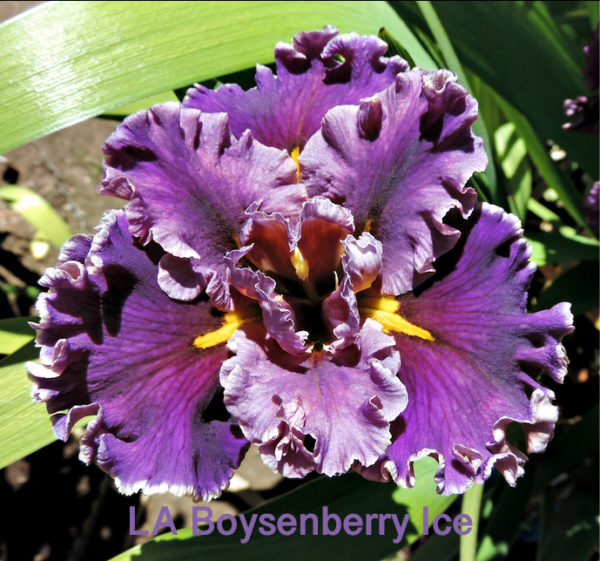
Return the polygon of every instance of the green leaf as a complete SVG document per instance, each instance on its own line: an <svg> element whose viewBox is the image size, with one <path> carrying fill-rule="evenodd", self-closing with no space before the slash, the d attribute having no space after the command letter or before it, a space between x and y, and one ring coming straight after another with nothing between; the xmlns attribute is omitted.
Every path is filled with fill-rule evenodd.
<svg viewBox="0 0 600 561"><path fill-rule="evenodd" d="M588 43L592 32L598 25L598 21L599 3L596 1L584 0L570 0L566 2L559 1L557 2L547 2L546 6L554 19L564 33L568 35L574 43L578 43L582 46Z"/></svg>
<svg viewBox="0 0 600 561"><path fill-rule="evenodd" d="M531 197L528 201L527 206L528 210L534 214L538 217L543 220L551 223L562 224L562 221L558 215L536 200Z"/></svg>
<svg viewBox="0 0 600 561"><path fill-rule="evenodd" d="M597 261L599 257L600 244L597 241L577 234L569 227L564 226L559 229L562 234L542 233L527 233L526 237L531 245L533 250L531 259L540 267L550 263L559 263L582 260Z"/></svg>
<svg viewBox="0 0 600 561"><path fill-rule="evenodd" d="M584 6L588 11L588 15L590 23L590 29L593 30L599 25L600 7L599 5L600 3L596 0L592 1L587 1L583 2Z"/></svg>
<svg viewBox="0 0 600 561"><path fill-rule="evenodd" d="M599 300L598 295L599 278L598 263L594 261L585 261L564 273L553 282L545 291L540 294L534 307L534 311L545 309L564 301L572 303L572 315L576 316L598 307Z"/></svg>
<svg viewBox="0 0 600 561"><path fill-rule="evenodd" d="M451 561L458 557L459 549L459 535L452 532L447 536L434 535L429 536L416 550L410 557L410 561Z"/></svg>
<svg viewBox="0 0 600 561"><path fill-rule="evenodd" d="M597 405L593 409L585 414L583 418L563 432L550 443L545 453L535 460L538 467L536 477L534 493L541 490L560 475L581 465L582 458L588 454L597 457L599 444L599 409Z"/></svg>
<svg viewBox="0 0 600 561"><path fill-rule="evenodd" d="M56 440L52 430L49 416L44 405L32 403L30 397L31 383L27 377L24 365L26 361L35 360L39 354L32 341L13 354L0 362L0 441L2 445L0 449L0 469L46 445Z"/></svg>
<svg viewBox="0 0 600 561"><path fill-rule="evenodd" d="M68 239L73 235L69 227L48 202L30 189L23 187L14 185L6 186L0 187L0 198L8 203L11 209L18 213L42 234L50 242L58 248Z"/></svg>
<svg viewBox="0 0 600 561"><path fill-rule="evenodd" d="M566 559L573 561L589 561L598 545L599 524L597 498L597 487L594 491L582 488L581 482L575 481L576 488L572 489L567 497L557 501L551 496L551 489L546 492L544 498L544 507L542 511L542 534L537 553L537 561L562 561Z"/></svg>
<svg viewBox="0 0 600 561"><path fill-rule="evenodd" d="M427 1L421 1L417 3L425 19L440 50L446 64L448 68L456 74L459 83L471 91L468 79L466 75L442 24L431 2ZM489 199L496 204L501 204L502 201L497 192L497 182L490 140L486 126L482 114L479 119L473 123L473 132L482 138L487 155L489 164L483 174L486 178L487 184L491 191Z"/></svg>
<svg viewBox="0 0 600 561"><path fill-rule="evenodd" d="M577 224L589 230L588 226L583 216L582 209L582 198L566 175L551 158L548 151L527 119L504 99L497 95L497 101L502 111L514 126L517 133L526 146L527 152L546 184L558 194L562 204Z"/></svg>
<svg viewBox="0 0 600 561"><path fill-rule="evenodd" d="M598 138L591 135L580 134L562 129L562 124L567 120L563 111L563 100L587 94L582 74L585 61L581 49L565 36L549 15L544 2L529 2L447 1L435 3L435 9L462 64L476 74L527 118L535 131L545 139L552 139L575 161L593 176L597 173ZM426 29L426 25L414 2L393 2L394 8L412 28Z"/></svg>
<svg viewBox="0 0 600 561"><path fill-rule="evenodd" d="M367 537L364 533L350 538L343 530L337 535L313 536L311 523L307 524L307 533L302 537L297 530L292 536L284 536L277 533L272 536L259 535L255 529L248 543L240 543L244 532L239 531L230 536L221 536L216 531L207 536L193 536L191 529L179 531L177 536L165 535L131 549L116 557L113 561L183 561L236 559L236 561L260 561L283 558L287 561L305 561L310 551L320 559L343 559L347 561L378 561L412 541L419 535L422 527L423 507L429 506L430 521L454 501L455 497L444 497L436 494L433 479L437 466L437 462L426 459L415 464L417 483L414 489L397 489L394 485L369 482L353 473L330 479L320 478L246 513L246 518L252 515L271 514L276 518L284 513L290 513L298 518L300 514L316 513L321 524L323 507L343 518L349 514L359 514L364 521L366 513L395 514L401 518L407 512L410 516L408 535L400 543L394 544L397 534L391 521L386 522L384 535L380 535L373 525L373 535Z"/></svg>
<svg viewBox="0 0 600 561"><path fill-rule="evenodd" d="M489 561L502 558L507 555L512 544L521 530L522 517L526 506L529 501L534 478L535 470L533 465L528 465L523 479L519 481L516 487L512 488L507 486L503 489L499 498L494 504L492 514L483 531L480 545L476 557L477 561Z"/></svg>
<svg viewBox="0 0 600 561"><path fill-rule="evenodd" d="M435 493L436 486L434 482L433 477L438 468L438 464L433 458L427 457L414 464L415 475L418 484L412 489L408 490L401 487L397 487L392 496L393 500L399 504L406 506L407 511L410 515L411 522L414 526L414 531L408 534L411 542L424 533L423 505L429 507L429 524L433 523L433 517L438 513L444 512L454 501L457 496L446 496Z"/></svg>
<svg viewBox="0 0 600 561"><path fill-rule="evenodd" d="M378 36L388 44L388 50L385 56L391 56L398 55L410 64L410 68L414 68L416 65L410 54L406 48L394 37L383 27L378 31Z"/></svg>
<svg viewBox="0 0 600 561"><path fill-rule="evenodd" d="M29 327L28 322L37 319L33 317L18 317L16 318L0 319L0 354L10 355L22 347L33 339L35 334L31 327Z"/></svg>
<svg viewBox="0 0 600 561"><path fill-rule="evenodd" d="M178 101L178 98L172 90L147 97L108 111L101 117L120 119L141 110L146 109L156 104L163 103L169 101Z"/></svg>
<svg viewBox="0 0 600 561"><path fill-rule="evenodd" d="M470 85L471 92L478 101L478 110L484 121L487 129L491 137L494 132L505 120L499 106L497 99L497 93L478 76L465 68L464 70Z"/></svg>
<svg viewBox="0 0 600 561"><path fill-rule="evenodd" d="M0 111L3 133L0 139L0 153L4 152L61 128L138 100L199 81L273 61L275 42L288 41L297 31L318 29L327 24L336 25L339 30L375 34L384 25L411 53L417 64L425 68L434 68L433 62L411 32L386 2L316 1L274 2L270 1L234 2L81 1L65 2L46 2L0 25L0 56L2 75L6 77L0 84Z"/></svg>
<svg viewBox="0 0 600 561"><path fill-rule="evenodd" d="M527 209L527 203L531 196L532 184L532 172L527 157L526 143L516 134L514 123L508 122L497 128L494 133L496 151L508 186L505 190L508 194L508 200L511 212L515 214L524 222Z"/></svg>

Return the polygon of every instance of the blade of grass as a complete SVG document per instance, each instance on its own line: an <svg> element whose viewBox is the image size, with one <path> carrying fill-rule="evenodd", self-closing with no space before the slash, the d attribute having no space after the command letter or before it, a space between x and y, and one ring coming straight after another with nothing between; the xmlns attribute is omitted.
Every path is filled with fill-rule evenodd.
<svg viewBox="0 0 600 561"><path fill-rule="evenodd" d="M156 94L110 110L101 117L121 119L140 110L149 108L153 105L170 101L178 101L178 98L172 90L162 93Z"/></svg>

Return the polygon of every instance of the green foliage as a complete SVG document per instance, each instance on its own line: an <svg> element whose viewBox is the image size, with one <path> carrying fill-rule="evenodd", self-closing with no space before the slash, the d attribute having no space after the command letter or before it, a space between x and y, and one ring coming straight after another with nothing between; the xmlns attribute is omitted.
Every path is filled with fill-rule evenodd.
<svg viewBox="0 0 600 561"><path fill-rule="evenodd" d="M16 318L0 319L0 354L8 355L15 352L29 342L34 338L34 333L31 327L29 327L28 322L36 319L32 317L20 317Z"/></svg>
<svg viewBox="0 0 600 561"><path fill-rule="evenodd" d="M534 310L541 310L563 301L572 302L572 314L576 316L598 307L599 303L598 293L599 279L598 263L594 261L584 261L564 273L542 292L537 300Z"/></svg>
<svg viewBox="0 0 600 561"><path fill-rule="evenodd" d="M298 30L320 28L326 23L335 24L340 30L376 34L384 21L389 32L400 39L421 67L434 68L433 62L406 26L385 2L271 2L267 1L241 2L216 1L182 2L133 1L129 2L91 1L56 2L45 3L0 26L0 60L4 61L2 73L9 78L0 83L0 113L3 117L3 133L0 139L0 153L92 116L108 113L124 105L199 81L273 61L273 45L279 40L288 41Z"/></svg>
<svg viewBox="0 0 600 561"><path fill-rule="evenodd" d="M425 19L438 46L446 67L455 73L460 84L469 89L469 82L460 62L432 3L428 1L422 1L417 3ZM493 162L492 148L487 129L483 116L480 116L478 120L473 124L473 132L484 140L484 146L490 163ZM486 180L488 190L491 190L488 199L492 202L501 202L496 192L496 179L495 168L493 163L488 166L483 174Z"/></svg>
<svg viewBox="0 0 600 561"><path fill-rule="evenodd" d="M541 137L553 140L587 171L595 176L597 169L598 139L590 135L575 134L561 128L566 119L562 109L564 100L586 94L582 71L585 62L580 46L573 43L553 21L545 4L541 2L489 2L480 0L471 2L448 1L435 3L436 12L462 64L474 73L525 116ZM393 7L410 26L426 32L427 26L415 2L392 2Z"/></svg>
<svg viewBox="0 0 600 561"><path fill-rule="evenodd" d="M32 341L11 355L0 362L0 441L2 445L0 449L0 469L5 466L31 453L45 445L55 440L51 427L50 421L44 405L32 403L30 398L31 384L26 375L24 365L26 361L35 360L39 354Z"/></svg>

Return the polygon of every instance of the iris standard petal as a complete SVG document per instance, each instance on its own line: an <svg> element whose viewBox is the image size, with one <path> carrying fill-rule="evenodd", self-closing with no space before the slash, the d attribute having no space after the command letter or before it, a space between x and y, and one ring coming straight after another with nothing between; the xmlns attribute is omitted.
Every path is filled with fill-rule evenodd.
<svg viewBox="0 0 600 561"><path fill-rule="evenodd" d="M130 236L124 211L108 213L95 237L76 237L65 245L57 268L48 270L41 282L51 290L38 301L40 317L38 343L41 347L41 363L28 363L28 370L35 383L34 397L46 403L58 437L66 441L74 424L85 416L94 415L81 442L81 458L88 463L93 461L116 478L118 490L128 494L140 490L146 493L164 492L193 494L206 499L217 496L226 487L248 444L219 401L218 370L228 354L224 344L203 350L194 345L195 338L220 327L223 314L216 313L205 298L189 303L171 300L157 285L157 261L162 253L156 244L143 248Z"/></svg>
<svg viewBox="0 0 600 561"><path fill-rule="evenodd" d="M436 477L439 491L447 494L462 493L474 482L484 482L495 465L512 486L522 473L526 457L508 442L505 429L512 420L522 424L529 451L541 451L551 437L558 411L551 403L553 392L539 384L534 377L543 372L560 382L566 372L567 359L560 339L572 330L572 317L567 304L560 304L549 310L530 314L526 312L527 291L535 266L527 261L532 251L523 237L518 219L496 207L484 204L471 218L468 230L463 235L464 243L445 256L440 272L415 293L399 297L399 314L410 322L429 331L434 340L399 334L395 336L401 359L399 375L408 392L408 406L394 425L394 441L379 464L364 473L368 476L388 478L388 472L397 483L406 486L414 485L412 462L425 454L438 458L439 470Z"/></svg>
<svg viewBox="0 0 600 561"><path fill-rule="evenodd" d="M349 209L354 216L357 232L369 231L383 244L382 291L387 294L400 294L408 291L434 272L433 261L455 244L460 232L443 222L450 209L457 208L466 216L477 202L474 190L464 186L474 171L483 171L487 160L481 139L473 136L471 126L477 117L477 103L464 89L456 84L454 75L448 71L428 72L416 69L398 75L392 86L357 105L339 106L329 111L324 118L320 131L311 138L299 157L301 176L310 196L319 195L327 197Z"/></svg>
<svg viewBox="0 0 600 561"><path fill-rule="evenodd" d="M199 85L189 91L182 104L208 112L224 112L229 115L231 131L238 137L247 129L263 144L289 150L303 147L307 140L319 129L322 118L329 109L341 104L355 104L392 84L396 74L408 70L408 63L396 56L387 59L384 55L387 49L387 44L377 37L360 36L355 33L337 36L335 28L328 26L319 31L296 34L291 45L279 43L275 51L276 77L268 67L258 65L255 79L258 86L246 91L236 84L224 84L215 91Z"/></svg>

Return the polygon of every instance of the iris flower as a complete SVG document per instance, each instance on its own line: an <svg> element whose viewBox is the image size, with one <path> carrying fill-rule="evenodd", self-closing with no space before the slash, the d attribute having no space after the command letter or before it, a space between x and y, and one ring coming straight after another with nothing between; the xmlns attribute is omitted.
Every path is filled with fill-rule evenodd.
<svg viewBox="0 0 600 561"><path fill-rule="evenodd" d="M477 203L475 191L465 185L472 173L486 168L483 142L471 133L478 105L448 70L425 72L396 57L385 58L386 44L376 37L340 34L328 27L275 46L276 72L258 65L255 88L245 91L236 85L191 88L182 104L165 103L127 117L105 144L105 173L99 192L129 201L125 209L107 213L94 236L77 235L63 246L58 263L40 281L50 290L38 299L40 362L28 364L36 400L46 402L57 436L65 440L78 420L91 416L80 444L80 458L111 473L122 493L186 492L208 500L223 492L250 443L256 444L266 465L288 477L302 477L313 471L331 476L353 469L372 479L414 486L413 462L427 454L438 460L437 483L439 493L462 493L474 482L483 482L495 466L513 486L527 458L506 439L506 427L513 421L522 425L529 452L541 451L551 437L557 414L552 392L536 380L542 372L560 382L568 364L560 339L573 328L567 303L529 315L526 309L527 291L534 269L518 220L497 207Z"/></svg>
<svg viewBox="0 0 600 561"><path fill-rule="evenodd" d="M590 92L595 92L596 95L579 96L574 99L566 99L564 102L564 111L567 117L574 117L574 121L563 124L564 129L590 133L597 136L600 131L599 126L599 99L597 92L600 82L599 73L600 75L599 53L600 45L599 40L600 26L598 26L593 34L589 44L584 47L584 52L586 61L586 65L583 70L584 83Z"/></svg>
<svg viewBox="0 0 600 561"><path fill-rule="evenodd" d="M584 200L584 207L585 217L587 222L598 237L599 233L600 198L600 181L595 182L590 191Z"/></svg>

